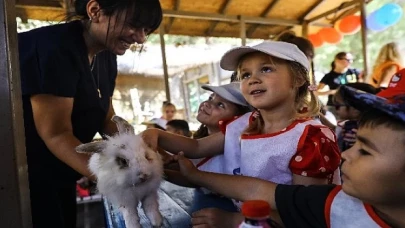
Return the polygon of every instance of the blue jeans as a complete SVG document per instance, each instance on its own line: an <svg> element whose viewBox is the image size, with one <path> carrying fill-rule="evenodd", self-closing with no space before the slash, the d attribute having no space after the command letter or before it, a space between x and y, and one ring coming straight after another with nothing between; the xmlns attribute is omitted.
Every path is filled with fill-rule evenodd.
<svg viewBox="0 0 405 228"><path fill-rule="evenodd" d="M194 194L193 201L191 209L191 213L198 211L205 208L216 208L231 212L238 212L237 208L235 206L232 201L228 198L213 194L207 194L203 193L201 189L195 189Z"/></svg>

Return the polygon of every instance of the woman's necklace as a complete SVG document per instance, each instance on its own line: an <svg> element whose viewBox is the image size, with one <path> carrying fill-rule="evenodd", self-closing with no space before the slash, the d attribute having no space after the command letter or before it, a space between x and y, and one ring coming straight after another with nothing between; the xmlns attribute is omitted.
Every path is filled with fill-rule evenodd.
<svg viewBox="0 0 405 228"><path fill-rule="evenodd" d="M95 65L96 59L96 54L93 58L93 60L92 60L90 68L91 68L91 72L94 84L97 89L98 94L99 98L102 98L101 92L99 88L99 75L97 71L97 83L94 76L93 71Z"/></svg>

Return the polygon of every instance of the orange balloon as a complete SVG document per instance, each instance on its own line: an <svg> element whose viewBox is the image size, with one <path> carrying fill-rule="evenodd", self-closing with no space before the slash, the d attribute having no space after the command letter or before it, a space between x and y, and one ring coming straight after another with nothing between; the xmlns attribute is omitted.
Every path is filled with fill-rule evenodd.
<svg viewBox="0 0 405 228"><path fill-rule="evenodd" d="M315 48L322 46L324 42L321 37L318 33L313 33L315 34L309 34L308 36L308 40L310 40L310 41Z"/></svg>
<svg viewBox="0 0 405 228"><path fill-rule="evenodd" d="M352 15L345 17L342 19L340 21L337 27L338 27L339 31L344 34L349 34L347 35L353 34L359 31L361 27L361 20L360 16L355 15Z"/></svg>
<svg viewBox="0 0 405 228"><path fill-rule="evenodd" d="M343 38L343 35L334 28L323 28L317 32L319 33L319 34L322 39L323 40L328 43L331 44L336 44L340 42Z"/></svg>

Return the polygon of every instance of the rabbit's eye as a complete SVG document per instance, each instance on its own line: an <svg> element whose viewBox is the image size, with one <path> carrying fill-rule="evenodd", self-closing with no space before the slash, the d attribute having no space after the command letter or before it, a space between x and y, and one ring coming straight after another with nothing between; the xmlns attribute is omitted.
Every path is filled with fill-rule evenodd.
<svg viewBox="0 0 405 228"><path fill-rule="evenodd" d="M152 161L154 159L148 155L145 155L145 157L148 161Z"/></svg>
<svg viewBox="0 0 405 228"><path fill-rule="evenodd" d="M129 166L128 160L120 157L116 157L115 162L116 160L116 162L121 169L126 168Z"/></svg>

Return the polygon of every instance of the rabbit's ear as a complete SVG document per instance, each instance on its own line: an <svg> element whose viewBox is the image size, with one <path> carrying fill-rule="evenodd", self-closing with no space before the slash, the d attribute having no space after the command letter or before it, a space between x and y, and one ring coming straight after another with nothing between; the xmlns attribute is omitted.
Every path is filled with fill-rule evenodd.
<svg viewBox="0 0 405 228"><path fill-rule="evenodd" d="M103 151L106 147L107 143L104 141L94 141L96 142L85 143L87 144L82 144L76 147L76 152L81 153L99 153Z"/></svg>
<svg viewBox="0 0 405 228"><path fill-rule="evenodd" d="M135 134L135 132L133 126L127 122L127 121L122 118L118 116L114 115L111 120L116 123L118 130L120 134L126 133Z"/></svg>

